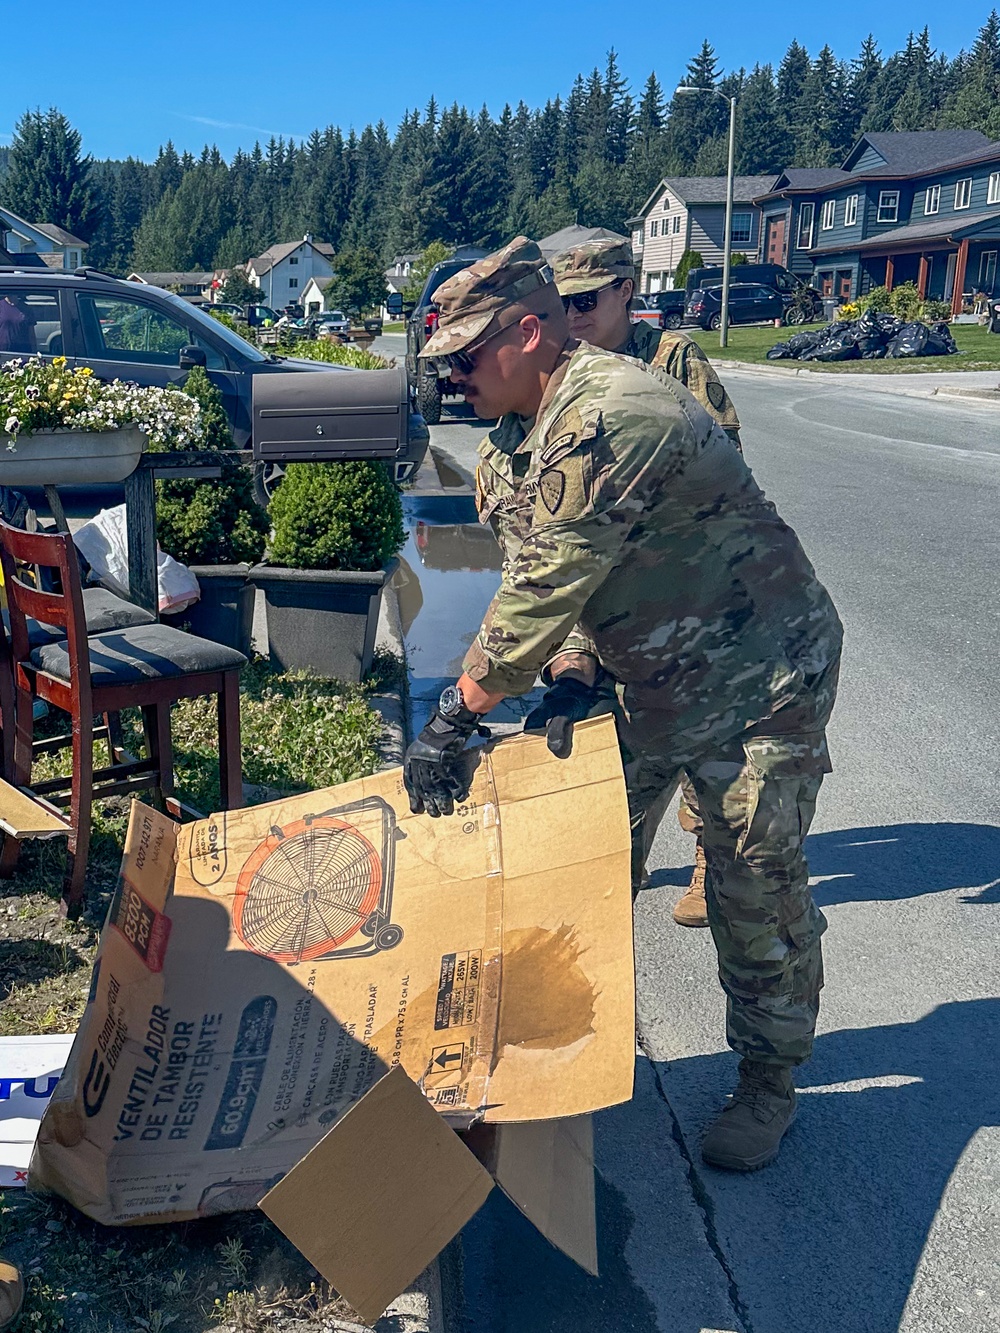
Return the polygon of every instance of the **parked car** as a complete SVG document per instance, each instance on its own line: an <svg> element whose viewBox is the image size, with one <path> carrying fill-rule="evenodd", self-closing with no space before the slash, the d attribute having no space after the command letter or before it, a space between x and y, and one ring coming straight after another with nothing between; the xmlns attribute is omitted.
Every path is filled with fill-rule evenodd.
<svg viewBox="0 0 1000 1333"><path fill-rule="evenodd" d="M786 311L791 299L787 294L780 294L772 288L752 283L736 283L729 287L729 323L734 324L749 324L786 319ZM686 317L707 330L719 329L721 322L722 288L711 287L691 291L686 308Z"/></svg>
<svg viewBox="0 0 1000 1333"><path fill-rule="evenodd" d="M686 303L686 292L680 289L666 289L654 294L649 295L647 299L655 305L659 315L659 326L665 330L674 330L680 328L684 320Z"/></svg>
<svg viewBox="0 0 1000 1333"><path fill-rule="evenodd" d="M405 363L408 381L415 394L417 407L428 425L437 424L441 417L442 398L455 395L455 390L450 378L440 378L432 365L418 359L419 353L438 325L438 314L433 302L433 294L443 282L479 258L484 258L488 251L464 246L462 252L434 266L427 278L417 303L408 317L406 327L407 345Z"/></svg>
<svg viewBox="0 0 1000 1333"><path fill-rule="evenodd" d="M239 304L223 302L217 302L206 307L210 313L222 313L239 320L245 319L245 308Z"/></svg>
<svg viewBox="0 0 1000 1333"><path fill-rule="evenodd" d="M352 367L270 354L255 347L219 321L178 296L154 287L135 284L87 268L73 272L23 268L0 264L0 300L12 303L26 318L0 325L9 331L0 345L0 362L37 354L46 359L62 355L74 366L88 366L104 380L127 379L145 386L181 384L192 367L204 366L210 379L221 391L237 448L246 449L252 445L252 383L255 376L290 371L312 376L316 391L304 395L297 405L304 411L330 408L341 396L339 377L356 374ZM424 421L412 406L412 393L405 444L401 446L393 468L396 481L410 480L424 459L429 437ZM265 502L282 469L258 464L255 477L259 499Z"/></svg>
<svg viewBox="0 0 1000 1333"><path fill-rule="evenodd" d="M809 323L822 317L823 310L821 293L782 265L774 264L749 264L737 266L731 269L731 283L747 284L757 283L794 298L795 316L789 319L789 323ZM721 266L692 269L688 275L686 285L688 297L696 290L722 286L724 271Z"/></svg>
<svg viewBox="0 0 1000 1333"><path fill-rule="evenodd" d="M334 310L332 311L322 312L313 317L313 321L317 334L322 329L328 329L334 332L350 332L350 320L342 311Z"/></svg>

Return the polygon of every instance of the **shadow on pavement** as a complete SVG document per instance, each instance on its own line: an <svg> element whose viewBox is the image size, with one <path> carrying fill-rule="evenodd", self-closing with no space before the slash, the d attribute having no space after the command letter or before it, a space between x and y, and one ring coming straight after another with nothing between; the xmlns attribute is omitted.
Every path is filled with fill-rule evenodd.
<svg viewBox="0 0 1000 1333"><path fill-rule="evenodd" d="M811 835L805 843L815 899L820 908L846 902L893 901L964 888L968 893L960 901L970 903L1000 903L1000 827L962 823L910 823L887 826L848 829ZM688 885L691 866L658 870L650 876L650 888Z"/></svg>
<svg viewBox="0 0 1000 1333"><path fill-rule="evenodd" d="M658 1066L661 1084L682 1125L692 1124L689 1150L710 1198L721 1243L753 1328L773 1333L892 1333L898 1329L921 1256L950 1179L968 1143L980 1128L1000 1125L1000 1103L996 1059L1000 1043L1000 998L945 1003L917 1022L828 1033L818 1038L813 1059L799 1072L800 1114L774 1166L746 1178L712 1170L700 1163L699 1138L734 1075L732 1053L676 1060ZM942 1209L948 1231L945 1291L938 1271L933 1298L937 1317L947 1316L950 1281L965 1310L954 1327L991 1329L1000 1294L994 1215L964 1218ZM976 1319L976 1298L991 1305Z"/></svg>

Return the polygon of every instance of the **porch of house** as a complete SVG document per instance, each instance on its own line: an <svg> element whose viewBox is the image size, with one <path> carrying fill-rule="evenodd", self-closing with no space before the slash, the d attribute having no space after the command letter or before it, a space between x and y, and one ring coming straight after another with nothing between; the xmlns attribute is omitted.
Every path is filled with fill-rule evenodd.
<svg viewBox="0 0 1000 1333"><path fill-rule="evenodd" d="M922 298L949 301L953 315L960 315L966 306L971 309L978 295L992 296L1000 293L1000 275L998 271L998 253L1000 249L1000 227L996 237L968 238L924 248L913 247L887 254L867 255L862 258L860 290L863 294L882 284L889 290L905 282L914 282Z"/></svg>

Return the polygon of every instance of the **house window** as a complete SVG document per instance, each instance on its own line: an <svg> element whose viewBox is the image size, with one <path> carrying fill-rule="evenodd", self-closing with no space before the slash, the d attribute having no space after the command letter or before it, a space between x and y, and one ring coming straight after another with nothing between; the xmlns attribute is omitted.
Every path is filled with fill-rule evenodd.
<svg viewBox="0 0 1000 1333"><path fill-rule="evenodd" d="M812 245L813 222L814 216L814 203L803 203L800 207L798 226L797 249L809 249Z"/></svg>
<svg viewBox="0 0 1000 1333"><path fill-rule="evenodd" d="M652 220L650 223L650 235L651 239L657 237L658 233L659 224L657 220Z"/></svg>
<svg viewBox="0 0 1000 1333"><path fill-rule="evenodd" d="M681 218L679 214L672 219L672 230L674 234L679 234L681 227Z"/></svg>
<svg viewBox="0 0 1000 1333"><path fill-rule="evenodd" d="M983 252L980 258L978 289L992 296L996 281L997 261L997 251Z"/></svg>
<svg viewBox="0 0 1000 1333"><path fill-rule="evenodd" d="M732 218L731 244L750 244L752 231L752 215L748 213L733 213Z"/></svg>
<svg viewBox="0 0 1000 1333"><path fill-rule="evenodd" d="M940 205L940 183L926 189L924 211L925 215L930 216L938 213Z"/></svg>
<svg viewBox="0 0 1000 1333"><path fill-rule="evenodd" d="M642 248L644 240L644 228L638 228L632 232L632 242L634 250Z"/></svg>
<svg viewBox="0 0 1000 1333"><path fill-rule="evenodd" d="M898 219L899 192L892 190L882 190L879 195L877 218L878 223L895 223Z"/></svg>
<svg viewBox="0 0 1000 1333"><path fill-rule="evenodd" d="M298 257L294 256L290 256L288 261L290 265L298 265L299 261Z"/></svg>
<svg viewBox="0 0 1000 1333"><path fill-rule="evenodd" d="M289 278L288 283L289 289L296 289L298 286L298 278Z"/></svg>
<svg viewBox="0 0 1000 1333"><path fill-rule="evenodd" d="M1000 203L1000 172L995 172L990 175L988 185L988 197L987 202L990 204Z"/></svg>
<svg viewBox="0 0 1000 1333"><path fill-rule="evenodd" d="M970 206L972 189L972 178L967 178L957 182L955 188L954 209L959 210L966 209Z"/></svg>
<svg viewBox="0 0 1000 1333"><path fill-rule="evenodd" d="M845 210L844 225L847 227L855 225L857 221L858 203L858 195L848 196L845 202Z"/></svg>
<svg viewBox="0 0 1000 1333"><path fill-rule="evenodd" d="M824 202L822 207L821 216L821 230L830 230L834 227L836 201L831 199Z"/></svg>

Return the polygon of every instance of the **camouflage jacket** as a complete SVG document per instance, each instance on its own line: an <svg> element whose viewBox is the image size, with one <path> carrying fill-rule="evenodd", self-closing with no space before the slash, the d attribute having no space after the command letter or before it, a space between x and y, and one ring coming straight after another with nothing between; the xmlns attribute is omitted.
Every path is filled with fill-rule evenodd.
<svg viewBox="0 0 1000 1333"><path fill-rule="evenodd" d="M503 418L479 447L481 462L477 470L476 500L480 523L490 522L506 561L513 557L531 525L535 482L524 490L528 457L518 450L527 433L519 417L509 414ZM628 341L616 351L652 365L684 384L707 411L721 424L740 452L739 420L731 400L701 348L686 335L653 329L647 322L633 323ZM577 629L567 637L560 651L581 651L597 656L593 640Z"/></svg>
<svg viewBox="0 0 1000 1333"><path fill-rule="evenodd" d="M646 321L632 325L629 341L615 350L624 355L634 357L666 373L683 384L714 419L725 429L742 453L739 436L740 422L728 393L702 349L686 334L655 329Z"/></svg>
<svg viewBox="0 0 1000 1333"><path fill-rule="evenodd" d="M842 631L835 610L791 529L785 525L726 436L678 382L637 362L584 344L568 344L531 429L509 456L513 474L522 475L518 495L531 506L530 523L516 550L506 552L502 582L465 660L464 669L489 692L521 695L576 625L592 639L601 662L622 683L634 705L659 709L691 737L731 723L733 732L771 715L838 655Z"/></svg>

